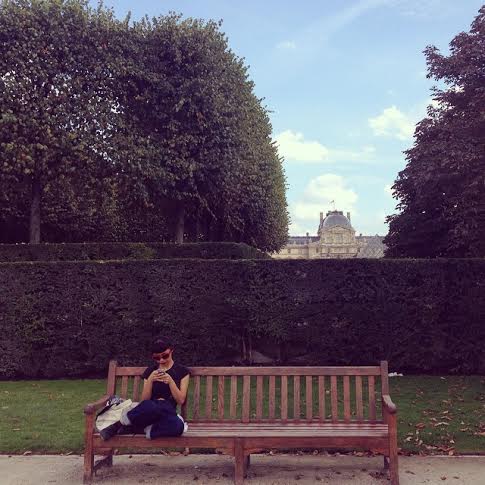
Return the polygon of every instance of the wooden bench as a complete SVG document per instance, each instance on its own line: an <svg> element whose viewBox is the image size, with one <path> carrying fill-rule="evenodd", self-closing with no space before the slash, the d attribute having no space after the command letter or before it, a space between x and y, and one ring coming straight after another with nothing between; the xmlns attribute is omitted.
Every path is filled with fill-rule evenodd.
<svg viewBox="0 0 485 485"><path fill-rule="evenodd" d="M118 435L105 442L94 429L96 412L104 406L109 396L116 394L125 398L130 397L136 402L139 398L143 384L141 376L146 367L119 367L115 361L110 361L106 395L96 402L87 405L84 410L86 421L84 467L84 481L89 484L96 469L103 465L112 466L114 450L124 448L189 447L218 449L235 457L235 485L242 485L251 454L266 449L321 448L370 450L384 455L384 467L389 469L392 485L399 485L398 470L396 407L389 396L388 365L384 360L379 366L351 367L192 367L188 398L181 411L189 424L189 430L181 437L147 440L144 435ZM94 464L94 454L107 455L104 459Z"/></svg>

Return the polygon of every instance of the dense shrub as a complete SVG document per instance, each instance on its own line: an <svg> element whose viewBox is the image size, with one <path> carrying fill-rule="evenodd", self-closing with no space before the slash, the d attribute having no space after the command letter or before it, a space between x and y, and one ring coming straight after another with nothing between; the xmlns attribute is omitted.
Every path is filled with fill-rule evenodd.
<svg viewBox="0 0 485 485"><path fill-rule="evenodd" d="M8 262L19 261L72 261L95 260L144 259L144 260L174 258L230 259L259 259L270 258L267 254L245 244L224 242L209 243L188 243L184 244L162 243L79 243L57 244L0 244L0 261Z"/></svg>
<svg viewBox="0 0 485 485"><path fill-rule="evenodd" d="M243 338L263 353L281 357L280 363L329 364L372 364L383 358L389 360L392 369L420 373L484 373L485 367L485 260L299 260L174 260L156 261L0 263L0 326L2 333L0 344L0 376L4 378L27 377L95 376L106 373L108 359L115 357L124 364L148 363L147 344L157 334L171 334L178 343L177 358L187 364L232 364L240 351Z"/></svg>

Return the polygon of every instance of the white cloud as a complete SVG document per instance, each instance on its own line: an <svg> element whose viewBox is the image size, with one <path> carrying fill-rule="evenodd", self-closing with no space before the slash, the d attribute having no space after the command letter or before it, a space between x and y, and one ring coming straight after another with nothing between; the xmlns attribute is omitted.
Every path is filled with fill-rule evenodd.
<svg viewBox="0 0 485 485"><path fill-rule="evenodd" d="M319 218L319 213L324 210L324 205L313 202L303 201L298 201L291 206L292 220L299 221L300 224L296 223L299 227L303 227L303 222L311 221L313 226Z"/></svg>
<svg viewBox="0 0 485 485"><path fill-rule="evenodd" d="M292 130L286 130L276 136L275 139L278 145L279 150L279 154L287 160L290 160L304 162L320 162L327 161L329 153L329 150L322 144L316 141L305 140L303 134L291 131Z"/></svg>
<svg viewBox="0 0 485 485"><path fill-rule="evenodd" d="M356 204L358 197L354 190L348 187L345 179L339 175L327 173L310 180L305 189L300 200L290 205L290 214L291 218L290 235L303 235L307 232L315 236L318 227L320 211L325 213L329 210L333 210L333 205L330 201L335 201L335 209L351 212L352 216L356 214L355 204Z"/></svg>
<svg viewBox="0 0 485 485"><path fill-rule="evenodd" d="M376 117L368 119L368 122L373 131L375 136L388 136L397 138L401 140L407 140L412 138L414 131L416 122L414 118L402 112L395 105L384 109L381 114Z"/></svg>
<svg viewBox="0 0 485 485"><path fill-rule="evenodd" d="M273 137L278 146L279 154L284 157L286 161L294 161L306 163L332 163L338 161L352 161L365 162L374 161L376 149L373 145L365 145L360 148L355 150L336 148L329 148L323 144L316 140L306 140L303 134L290 130L286 130Z"/></svg>
<svg viewBox="0 0 485 485"><path fill-rule="evenodd" d="M346 186L345 180L341 176L333 174L324 174L312 179L305 190L304 196L310 200L317 201L324 205L329 206L333 199L340 210L348 210L353 209L358 197L354 191Z"/></svg>
<svg viewBox="0 0 485 485"><path fill-rule="evenodd" d="M295 50L296 48L296 44L294 41L286 40L285 41L279 42L276 46L277 49L288 50Z"/></svg>

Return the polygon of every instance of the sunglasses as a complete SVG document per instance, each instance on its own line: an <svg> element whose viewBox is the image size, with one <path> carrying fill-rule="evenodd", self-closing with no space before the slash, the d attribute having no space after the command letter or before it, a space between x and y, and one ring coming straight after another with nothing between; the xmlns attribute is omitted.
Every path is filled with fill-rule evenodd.
<svg viewBox="0 0 485 485"><path fill-rule="evenodd" d="M166 359L170 357L172 351L171 350L160 354L153 354L152 356L153 360L157 361L157 362L161 359L165 360Z"/></svg>

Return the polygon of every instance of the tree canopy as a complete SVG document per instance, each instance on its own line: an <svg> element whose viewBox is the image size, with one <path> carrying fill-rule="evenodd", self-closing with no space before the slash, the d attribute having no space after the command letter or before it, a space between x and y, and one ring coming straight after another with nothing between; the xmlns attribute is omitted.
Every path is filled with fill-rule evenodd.
<svg viewBox="0 0 485 485"><path fill-rule="evenodd" d="M286 242L288 217L282 164L271 138L271 127L267 110L256 96L245 63L231 51L218 23L184 18L175 14L133 22L117 19L111 10L100 5L95 10L82 0L3 0L0 4L0 189L0 240L23 240L30 225L30 242L36 242L43 241L150 240L230 240L248 243L267 251L277 250Z"/></svg>
<svg viewBox="0 0 485 485"><path fill-rule="evenodd" d="M389 246L386 255L392 257L485 257L485 9L484 5L473 22L469 32L462 32L451 41L449 56L443 55L435 46L428 46L425 51L428 68L428 78L433 78L441 83L441 87L433 87L433 96L437 104L428 108L427 116L416 126L414 147L406 151L407 166L398 175L393 187L394 195L398 197L400 213L388 217L389 233L384 242Z"/></svg>

